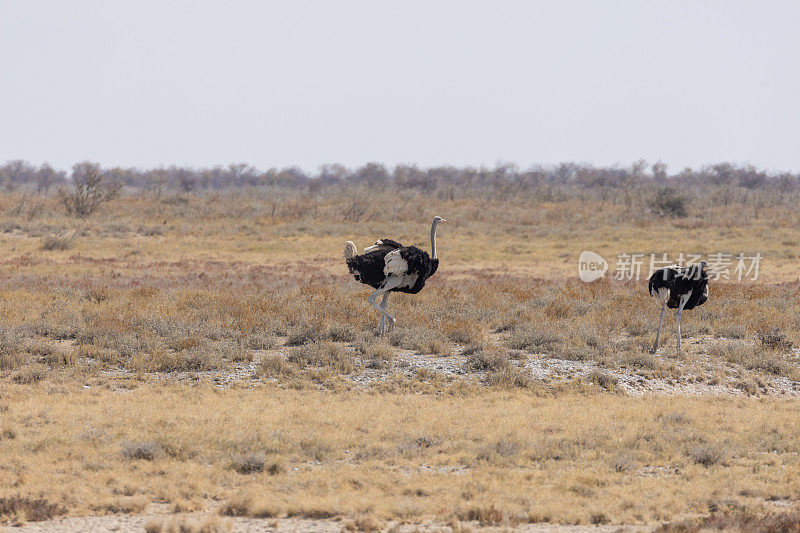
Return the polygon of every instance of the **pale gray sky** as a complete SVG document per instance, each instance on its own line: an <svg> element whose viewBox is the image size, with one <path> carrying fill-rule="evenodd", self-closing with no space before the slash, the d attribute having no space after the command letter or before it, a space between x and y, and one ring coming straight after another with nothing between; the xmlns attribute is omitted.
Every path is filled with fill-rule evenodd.
<svg viewBox="0 0 800 533"><path fill-rule="evenodd" d="M800 170L800 2L786 1L434 1L122 1L0 0L0 162L16 157L64 168L86 158L108 165L151 166L173 163L200 166L243 161L262 167L296 165L311 171L322 163L340 162L352 167L365 162L492 165L500 159L526 165L573 160L600 164L629 163L637 159L664 160L673 169L720 161L749 162L768 169Z"/></svg>

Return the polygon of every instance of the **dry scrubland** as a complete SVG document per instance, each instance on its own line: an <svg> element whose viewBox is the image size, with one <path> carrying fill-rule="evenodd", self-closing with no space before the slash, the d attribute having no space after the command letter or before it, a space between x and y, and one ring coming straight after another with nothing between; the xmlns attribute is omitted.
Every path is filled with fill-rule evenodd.
<svg viewBox="0 0 800 533"><path fill-rule="evenodd" d="M222 391L208 387L144 386L122 393L54 385L45 389L14 386L3 400L11 408L5 419L17 438L2 440L5 467L0 479L10 492L39 494L75 513L138 512L154 499L181 511L192 511L216 502L224 515L329 517L338 515L414 521L429 516L496 525L554 521L571 523L652 522L687 513L750 506L760 509L792 504L798 496L800 429L796 403L771 399L631 398L587 392L538 397L519 391L432 395L362 392L339 395L316 391L235 388Z"/></svg>
<svg viewBox="0 0 800 533"><path fill-rule="evenodd" d="M685 219L658 218L634 198L537 198L520 195L499 199L409 193L373 195L352 191L332 196L261 192L131 195L112 201L87 220L69 218L56 199L9 193L0 195L0 458L0 520L12 523L68 514L138 513L156 501L178 512L204 509L229 515L273 517L343 517L346 527L368 529L395 521L441 520L510 525L532 522L649 524L714 513L714 524L740 524L779 512L778 523L788 525L800 494L798 388L800 236L797 207L747 201L693 208ZM764 257L759 284L712 284L710 303L684 315L685 354L674 353L674 322L668 320L663 347L655 357L644 351L653 343L658 310L646 294L646 282L582 284L576 277L577 255L587 248L611 258L625 252L761 252ZM365 304L366 289L347 276L340 253L345 238L361 247L384 235L427 247L427 229L433 213L449 219L439 238L442 266L421 295L395 295L390 303L399 327L385 340L375 338L377 315Z"/></svg>

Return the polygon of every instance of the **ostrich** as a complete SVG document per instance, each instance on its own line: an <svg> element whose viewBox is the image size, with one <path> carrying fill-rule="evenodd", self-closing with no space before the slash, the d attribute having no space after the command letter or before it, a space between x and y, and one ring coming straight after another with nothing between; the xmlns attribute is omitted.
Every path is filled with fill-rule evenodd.
<svg viewBox="0 0 800 533"><path fill-rule="evenodd" d="M367 298L368 303L381 314L379 334L384 335L387 331L387 321L389 332L394 327L395 319L388 311L388 302L389 292L402 292L415 294L422 290L427 279L436 272L439 262L436 250L436 233L438 224L445 221L441 216L434 216L430 232L431 240L431 255L415 246L404 246L396 241L384 238L379 240L373 245L365 248L363 254L358 255L356 245L348 240L343 251L349 271L355 279L376 289ZM383 295L380 305L376 303L376 297Z"/></svg>
<svg viewBox="0 0 800 533"><path fill-rule="evenodd" d="M649 281L649 293L662 307L658 331L652 352L656 352L667 307L678 309L676 316L677 328L677 350L681 352L681 316L684 309L689 310L705 303L708 297L708 276L706 272L707 262L702 260L699 264L694 264L687 267L668 267L657 270L651 277Z"/></svg>

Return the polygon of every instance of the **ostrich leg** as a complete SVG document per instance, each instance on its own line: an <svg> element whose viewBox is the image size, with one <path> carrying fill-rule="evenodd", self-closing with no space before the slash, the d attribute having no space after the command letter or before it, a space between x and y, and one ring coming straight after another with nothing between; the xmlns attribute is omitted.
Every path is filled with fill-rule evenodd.
<svg viewBox="0 0 800 533"><path fill-rule="evenodd" d="M676 315L677 329L677 351L681 353L681 321L682 311L691 294L691 293L681 296L678 310Z"/></svg>
<svg viewBox="0 0 800 533"><path fill-rule="evenodd" d="M380 305L384 312L388 312L388 306L387 308L388 302L389 292L385 292L382 297ZM380 335L384 335L387 331L386 330L386 319L384 313L381 313L380 327L379 329Z"/></svg>
<svg viewBox="0 0 800 533"><path fill-rule="evenodd" d="M388 320L389 326L391 329L396 319L374 301L377 297L398 286L403 282L402 278L394 277L388 277L380 288L376 290L367 297L368 303L380 313L382 318ZM383 330L381 334L386 333Z"/></svg>
<svg viewBox="0 0 800 533"><path fill-rule="evenodd" d="M655 354L659 343L660 336L660 332L662 328L664 320L667 307L666 303L663 304L660 316L660 320L657 334L653 348L652 353Z"/></svg>
<svg viewBox="0 0 800 533"><path fill-rule="evenodd" d="M388 307L389 293L385 293L384 297L382 301L382 306L385 312L388 313ZM394 322L390 322L387 326L387 333L393 331L394 326Z"/></svg>

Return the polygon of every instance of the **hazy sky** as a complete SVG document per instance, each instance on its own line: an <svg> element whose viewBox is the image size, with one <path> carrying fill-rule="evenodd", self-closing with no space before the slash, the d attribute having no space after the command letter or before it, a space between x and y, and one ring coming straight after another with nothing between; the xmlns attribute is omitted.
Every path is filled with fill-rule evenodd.
<svg viewBox="0 0 800 533"><path fill-rule="evenodd" d="M297 165L309 171L328 161L354 166L365 162L491 165L500 160L526 165L571 160L605 164L663 160L673 169L720 161L748 162L768 169L800 171L800 1L482 1L174 1L60 1L0 0L0 162L17 157L66 169L78 160L91 159L107 165L152 166L172 163L201 166L243 161L262 167Z"/></svg>

